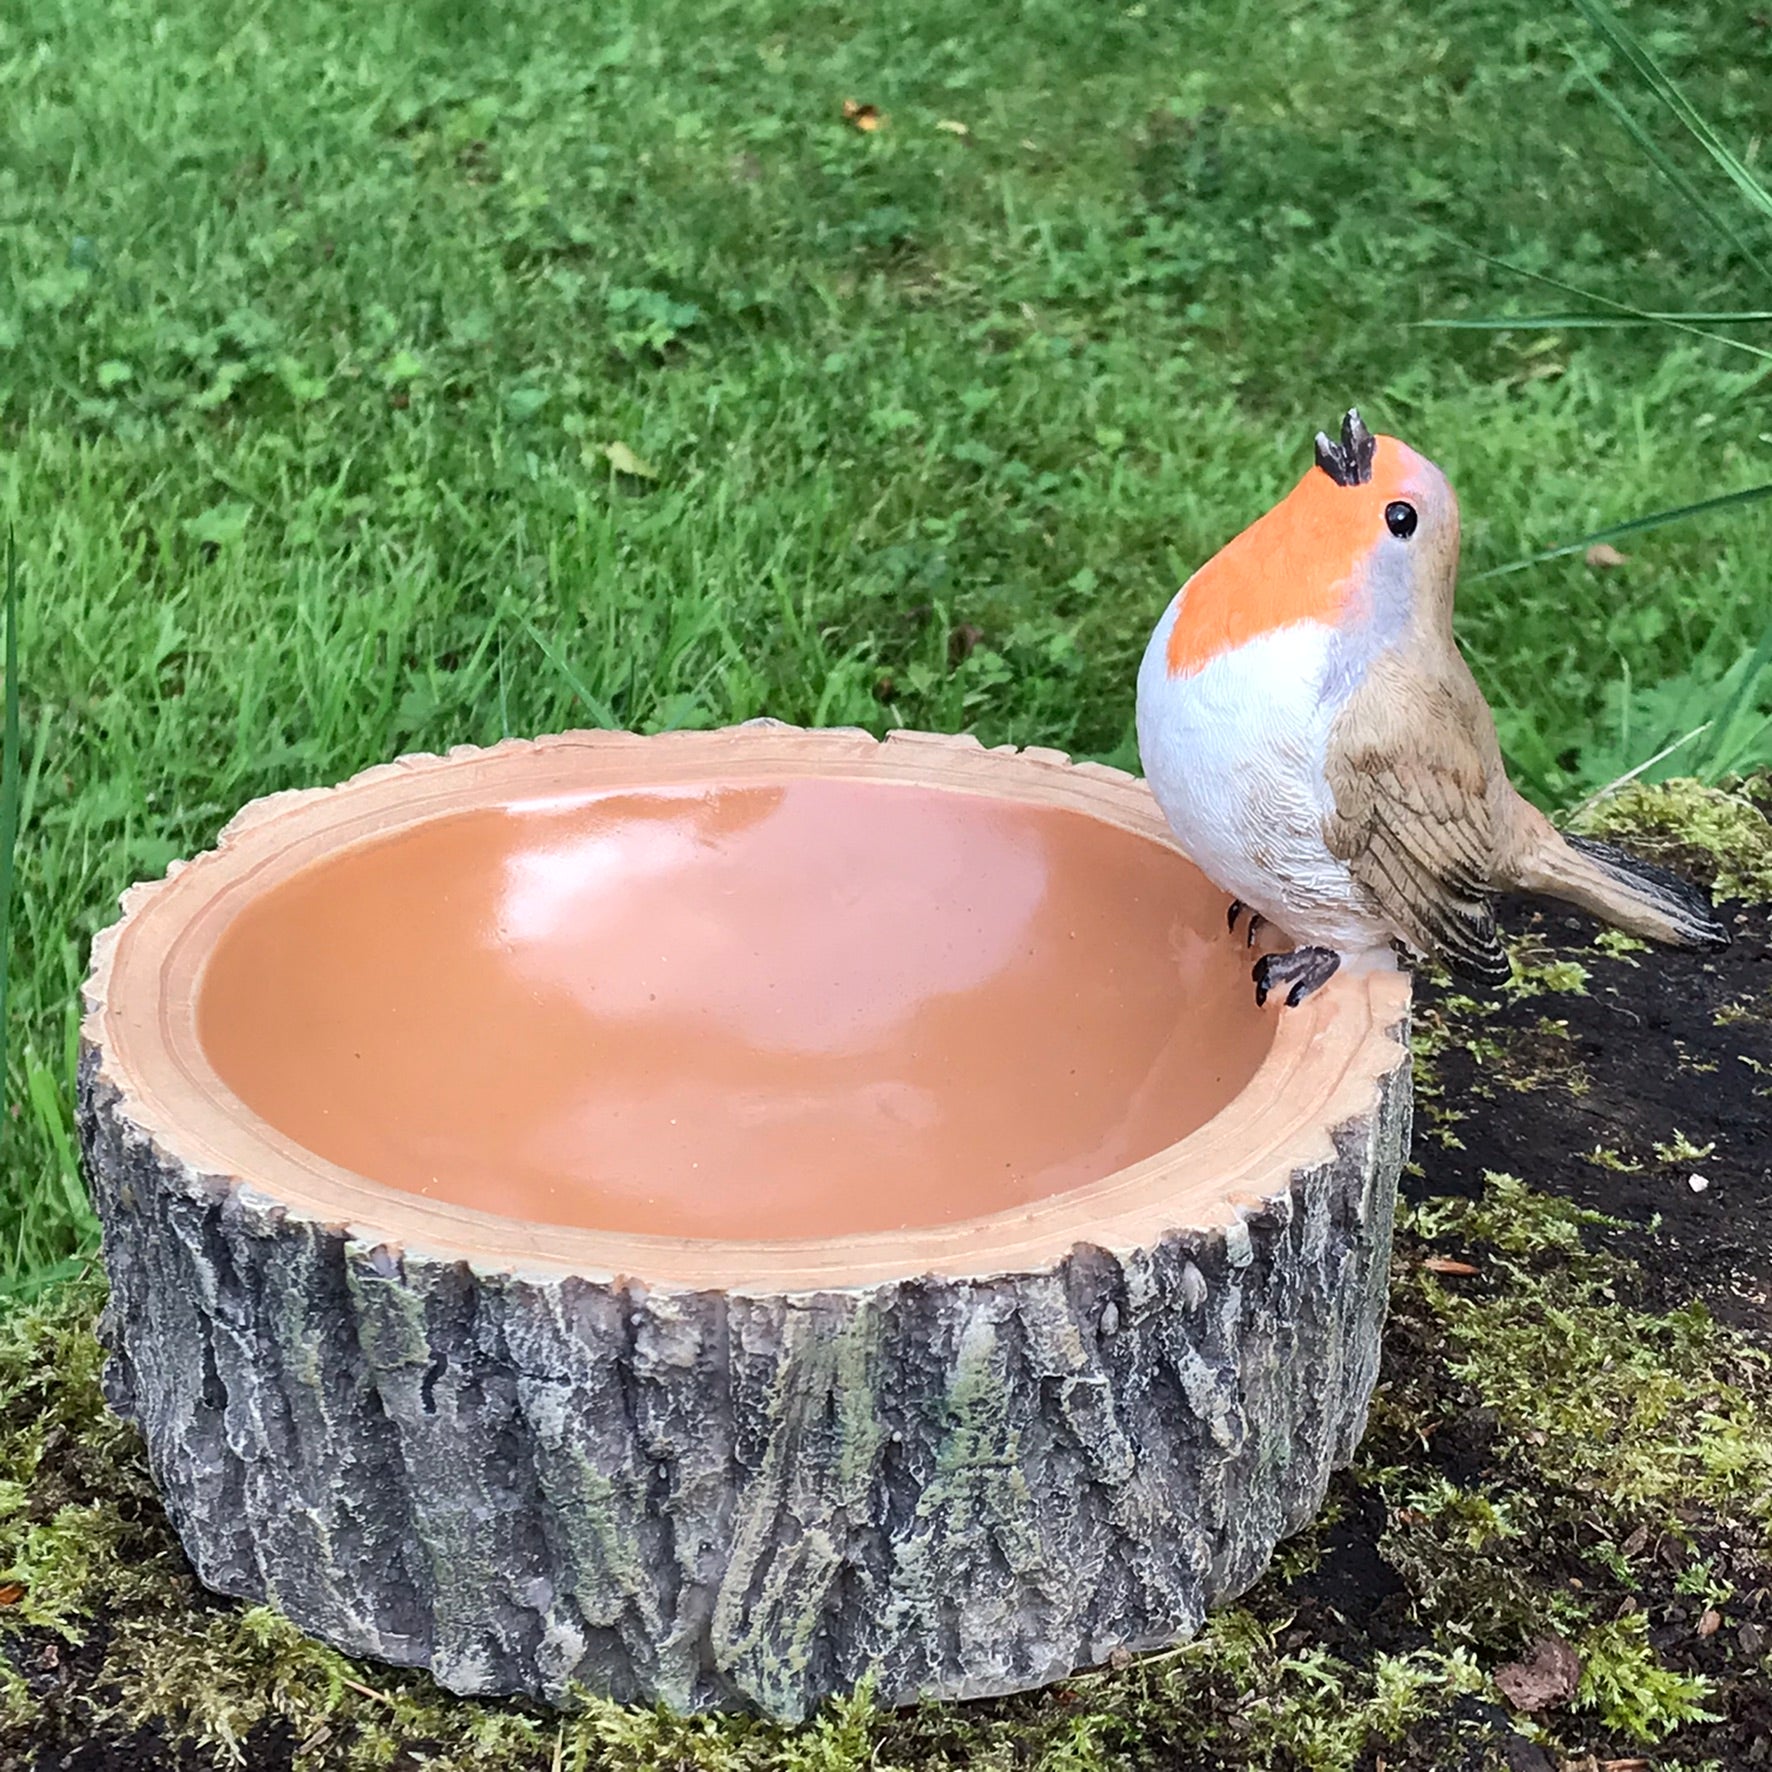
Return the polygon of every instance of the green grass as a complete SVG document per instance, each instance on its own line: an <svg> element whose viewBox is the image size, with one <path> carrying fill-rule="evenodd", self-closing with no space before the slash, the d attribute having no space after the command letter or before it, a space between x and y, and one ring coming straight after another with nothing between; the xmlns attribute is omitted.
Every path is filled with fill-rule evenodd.
<svg viewBox="0 0 1772 1772"><path fill-rule="evenodd" d="M1310 433L1352 402L1441 461L1462 493L1472 574L1607 526L1772 479L1760 356L1665 327L1447 330L1417 322L1529 310L1534 297L1495 257L1653 311L1762 312L1769 228L1583 20L1510 0L1373 15L1347 0L1095 7L918 0L883 10L761 0L567 8L438 0L396 8L17 0L0 27L0 518L19 533L24 729L0 1274L39 1280L89 1235L69 1133L76 994L89 940L124 884L203 844L248 796L337 777L396 752L597 721L651 728L747 718L958 728L1130 761L1132 670L1149 625L1183 576L1303 472ZM1577 555L1469 584L1459 621L1524 786L1558 804L1647 758L1735 670L1747 746L1772 676L1747 670L1766 631L1772 511L1758 505L1629 537L1625 567L1596 572ZM1750 160L1772 40L1746 6L1629 8L1628 20L1721 138ZM1704 226L1618 118L1621 105L1741 238ZM871 136L842 121L848 96L884 109ZM1753 321L1704 326L1768 347L1772 330Z"/></svg>

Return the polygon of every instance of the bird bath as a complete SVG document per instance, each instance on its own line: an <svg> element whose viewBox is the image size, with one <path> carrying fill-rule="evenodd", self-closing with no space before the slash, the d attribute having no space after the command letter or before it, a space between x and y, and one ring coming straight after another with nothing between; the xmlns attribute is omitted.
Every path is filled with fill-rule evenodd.
<svg viewBox="0 0 1772 1772"><path fill-rule="evenodd" d="M431 1670L450 1689L570 1701L574 1687L690 1709L745 1705L794 1719L872 1670L886 1699L1012 1692L1190 1632L1319 1507L1330 1470L1353 1452L1376 1371L1395 1183L1408 1133L1407 983L1394 972L1338 977L1296 1011L1259 1011L1223 899L1174 848L1143 784L1110 769L926 735L805 732L763 722L708 735L580 734L400 760L333 789L277 795L246 808L211 852L124 896L124 917L96 942L83 1031L81 1140L105 1231L111 1400L140 1425L173 1523L209 1587L268 1601L341 1648Z"/></svg>

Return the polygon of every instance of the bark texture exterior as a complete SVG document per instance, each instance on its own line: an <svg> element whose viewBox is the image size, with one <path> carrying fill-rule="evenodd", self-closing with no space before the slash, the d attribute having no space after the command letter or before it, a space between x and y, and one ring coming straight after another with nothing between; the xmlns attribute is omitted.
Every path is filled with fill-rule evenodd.
<svg viewBox="0 0 1772 1772"><path fill-rule="evenodd" d="M450 1690L570 1702L579 1690L694 1709L747 1707L792 1720L873 1672L882 1699L987 1695L1034 1687L1128 1650L1179 1640L1260 1575L1277 1540L1308 1522L1361 1435L1378 1364L1396 1181L1409 1134L1409 1066L1401 1050L1370 1120L1337 1132L1337 1156L1226 1233L1187 1234L1120 1256L1082 1245L1053 1271L973 1280L934 1278L787 1297L649 1290L633 1282L485 1273L351 1240L242 1187L186 1172L130 1127L88 1052L81 1090L81 1136L105 1234L110 1399L140 1426L169 1513L202 1581L223 1593L271 1602L310 1632L352 1652L428 1668Z"/></svg>

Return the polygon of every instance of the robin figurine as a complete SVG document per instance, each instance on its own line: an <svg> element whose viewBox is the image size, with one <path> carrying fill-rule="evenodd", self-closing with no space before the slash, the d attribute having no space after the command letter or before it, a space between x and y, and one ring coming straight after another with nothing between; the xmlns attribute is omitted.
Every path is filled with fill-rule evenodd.
<svg viewBox="0 0 1772 1772"><path fill-rule="evenodd" d="M1509 972L1492 913L1496 893L1516 890L1565 900L1632 934L1679 947L1726 946L1729 937L1705 896L1684 880L1610 845L1559 832L1508 780L1490 710L1454 639L1452 617L1461 525L1454 491L1438 467L1393 437L1373 435L1351 410L1337 442L1318 434L1315 463L1289 494L1194 573L1157 622L1139 672L1136 728L1145 775L1181 846L1232 899L1230 925L1247 912L1250 935L1267 923L1289 944L1254 964L1257 1002L1278 991L1295 1006L1341 968L1391 964L1395 944L1480 980L1501 981Z"/></svg>

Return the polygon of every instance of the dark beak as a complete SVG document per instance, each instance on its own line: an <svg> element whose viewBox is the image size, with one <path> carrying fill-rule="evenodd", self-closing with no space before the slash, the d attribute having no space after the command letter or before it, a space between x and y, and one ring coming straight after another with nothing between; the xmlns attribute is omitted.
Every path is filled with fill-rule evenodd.
<svg viewBox="0 0 1772 1772"><path fill-rule="evenodd" d="M1356 409L1349 409L1342 422L1340 442L1333 441L1320 431L1315 438L1316 464L1339 486L1353 486L1371 480L1376 443Z"/></svg>

